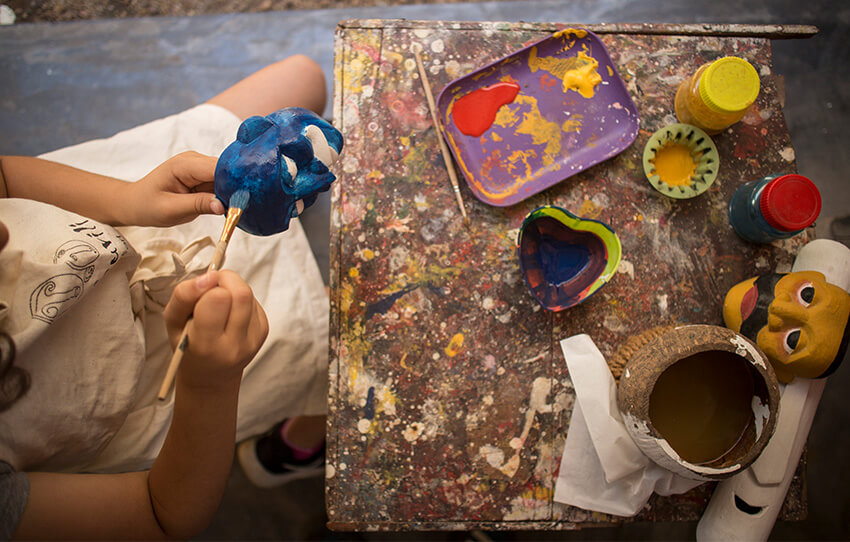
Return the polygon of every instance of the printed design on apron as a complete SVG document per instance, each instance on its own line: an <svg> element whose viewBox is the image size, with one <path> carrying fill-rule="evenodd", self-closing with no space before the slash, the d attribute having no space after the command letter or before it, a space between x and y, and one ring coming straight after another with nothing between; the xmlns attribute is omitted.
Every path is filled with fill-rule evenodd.
<svg viewBox="0 0 850 542"><path fill-rule="evenodd" d="M85 285L94 275L97 262L102 254L97 244L105 251L104 255L109 258L108 267L104 270L103 275L129 250L126 242L120 234L93 221L86 219L67 225L73 232L84 235L92 240L95 244L79 239L73 239L60 244L53 257L53 263L64 263L71 269L72 273L62 273L49 278L34 289L30 297L30 310L32 318L50 324L71 307L83 294Z"/></svg>

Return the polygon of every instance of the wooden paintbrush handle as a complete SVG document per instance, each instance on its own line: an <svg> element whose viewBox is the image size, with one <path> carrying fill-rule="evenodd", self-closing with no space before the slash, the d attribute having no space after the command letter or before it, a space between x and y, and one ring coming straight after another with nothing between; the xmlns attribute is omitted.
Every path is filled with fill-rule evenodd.
<svg viewBox="0 0 850 542"><path fill-rule="evenodd" d="M186 349L188 348L188 321L184 328L177 346L171 359L164 378L157 396L159 400L164 400L168 393L175 378L177 370L181 362Z"/></svg>
<svg viewBox="0 0 850 542"><path fill-rule="evenodd" d="M176 376L177 371L184 355L185 351L188 347L188 326L191 321L191 317L187 321L181 334L180 339L168 366L166 373L157 396L159 400L164 400L168 393ZM223 263L227 247L230 239L243 210L238 208L231 208L228 212L223 232L217 244L213 258L206 272L214 270L220 269Z"/></svg>

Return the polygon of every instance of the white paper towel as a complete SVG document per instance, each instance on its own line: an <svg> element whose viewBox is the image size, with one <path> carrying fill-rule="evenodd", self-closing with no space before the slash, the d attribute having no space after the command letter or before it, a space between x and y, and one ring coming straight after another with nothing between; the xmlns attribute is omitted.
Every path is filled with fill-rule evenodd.
<svg viewBox="0 0 850 542"><path fill-rule="evenodd" d="M588 335L582 334L564 339L560 342L576 394L576 398L554 494L554 501L591 510L622 516L633 516L644 506L653 492L663 495L683 493L703 483L676 475L656 464L643 454L628 434L617 407L616 384L604 358Z"/></svg>

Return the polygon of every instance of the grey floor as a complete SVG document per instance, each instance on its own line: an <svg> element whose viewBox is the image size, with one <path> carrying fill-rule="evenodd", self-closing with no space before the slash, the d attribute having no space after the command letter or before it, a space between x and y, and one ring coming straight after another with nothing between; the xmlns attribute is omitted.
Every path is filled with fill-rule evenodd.
<svg viewBox="0 0 850 542"><path fill-rule="evenodd" d="M822 192L824 204L817 235L850 242L847 223L832 221L850 214L847 166L850 134L850 2L835 0L752 2L725 0L695 3L670 0L581 0L571 1L533 0L452 4L439 4L201 16L23 24L0 28L0 154L35 154L115 132L200 103L261 66L294 53L306 53L323 65L331 83L334 29L337 21L352 18L393 18L461 20L596 22L694 22L814 24L820 28L820 35L808 40L774 42L774 71L786 77L786 116L800 171L814 180ZM636 524L568 533L332 533L326 529L322 479L302 481L281 489L261 490L251 487L235 466L220 511L201 539L246 539L375 540L412 539L473 540L599 539L604 540L693 539L695 525ZM842 396L850 386L850 368L844 368L831 377L810 435L808 472L809 518L803 522L778 523L770 538L778 540L850 540L850 411ZM319 262L327 271L327 198L305 217Z"/></svg>

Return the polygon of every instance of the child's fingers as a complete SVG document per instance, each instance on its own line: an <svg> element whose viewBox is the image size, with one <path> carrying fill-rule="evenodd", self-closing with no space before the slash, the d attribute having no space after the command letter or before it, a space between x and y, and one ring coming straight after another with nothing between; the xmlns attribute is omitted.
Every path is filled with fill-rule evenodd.
<svg viewBox="0 0 850 542"><path fill-rule="evenodd" d="M256 340L259 348L268 336L269 330L269 325L267 316L261 305L257 302L255 302L253 312L251 329L254 330Z"/></svg>
<svg viewBox="0 0 850 542"><path fill-rule="evenodd" d="M218 284L218 272L212 271L191 280L184 281L176 286L164 311L164 316L169 334L173 339L180 335L184 326L193 313L196 305L203 294Z"/></svg>
<svg viewBox="0 0 850 542"><path fill-rule="evenodd" d="M190 221L203 214L214 214L219 215L223 214L225 210L223 204L212 194L204 192L197 193L177 194L168 194L164 204L163 213L177 223L181 223Z"/></svg>
<svg viewBox="0 0 850 542"><path fill-rule="evenodd" d="M171 169L173 176L190 189L198 185L214 182L215 173L215 169L217 161L215 157L208 156L192 151L187 151L175 156L171 160Z"/></svg>
<svg viewBox="0 0 850 542"><path fill-rule="evenodd" d="M232 299L232 304L225 329L225 333L233 337L240 339L245 338L253 315L255 302L252 290L239 275L231 271L225 270L220 273L220 285L225 288L230 292Z"/></svg>
<svg viewBox="0 0 850 542"><path fill-rule="evenodd" d="M201 297L196 305L193 318L193 332L190 336L190 344L194 342L210 344L218 340L225 332L233 305L232 293L227 289L220 285L206 293Z"/></svg>

